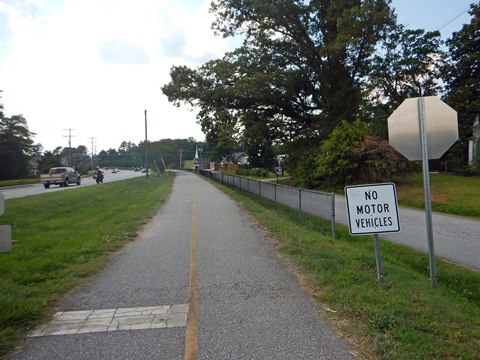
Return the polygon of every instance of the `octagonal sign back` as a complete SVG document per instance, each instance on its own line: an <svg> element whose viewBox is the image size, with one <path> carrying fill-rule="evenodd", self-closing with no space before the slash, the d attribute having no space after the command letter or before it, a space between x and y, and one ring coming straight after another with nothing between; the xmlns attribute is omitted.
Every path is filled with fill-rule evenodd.
<svg viewBox="0 0 480 360"><path fill-rule="evenodd" d="M443 155L458 138L458 129L457 112L435 96L424 97L424 113L427 143L428 159L438 159ZM388 119L389 144L410 160L422 160L422 155L419 120L419 98L412 98L404 100Z"/></svg>

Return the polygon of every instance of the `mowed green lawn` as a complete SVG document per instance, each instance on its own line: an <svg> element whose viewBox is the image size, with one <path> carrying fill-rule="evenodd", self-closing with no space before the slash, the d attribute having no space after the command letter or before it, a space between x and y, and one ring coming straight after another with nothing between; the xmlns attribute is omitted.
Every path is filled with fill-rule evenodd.
<svg viewBox="0 0 480 360"><path fill-rule="evenodd" d="M480 177L465 177L441 174L430 174L430 187L432 207L433 211L443 212L458 215L480 218ZM424 208L424 198L423 175L421 174L415 174L399 180L396 185L399 204L413 207Z"/></svg>
<svg viewBox="0 0 480 360"><path fill-rule="evenodd" d="M0 359L11 351L28 329L47 319L57 301L69 290L84 283L108 262L109 254L133 239L141 226L147 222L165 201L172 188L174 174L160 178L155 176L144 177L40 195L24 198L7 200L5 206L5 214L0 217L0 224L11 224L14 242L10 253L0 253Z"/></svg>

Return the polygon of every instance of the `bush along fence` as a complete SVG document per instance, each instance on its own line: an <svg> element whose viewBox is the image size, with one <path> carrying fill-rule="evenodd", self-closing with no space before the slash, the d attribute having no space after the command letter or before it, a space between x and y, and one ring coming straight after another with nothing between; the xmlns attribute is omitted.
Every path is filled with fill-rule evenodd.
<svg viewBox="0 0 480 360"><path fill-rule="evenodd" d="M306 213L325 219L330 220L332 238L335 237L335 193L320 192L282 185L273 182L263 181L231 175L215 172L208 170L200 170L200 174L213 180L220 182L225 185L228 185L254 193L260 196L293 208Z"/></svg>

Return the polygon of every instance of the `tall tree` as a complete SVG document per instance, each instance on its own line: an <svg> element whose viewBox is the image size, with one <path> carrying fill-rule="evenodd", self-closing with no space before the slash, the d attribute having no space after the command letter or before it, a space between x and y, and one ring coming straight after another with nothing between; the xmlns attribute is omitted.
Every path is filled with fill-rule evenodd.
<svg viewBox="0 0 480 360"><path fill-rule="evenodd" d="M244 139L243 142L245 151L249 156L249 163L254 168L273 168L275 164L273 144L275 139L271 137L271 133L268 127L268 121L263 121L254 113L247 113L243 122L245 125L245 130L243 135Z"/></svg>
<svg viewBox="0 0 480 360"><path fill-rule="evenodd" d="M369 82L366 91L367 91L364 108L366 112L364 120L370 118L371 132L382 137L387 138L387 118L406 98L413 97L437 95L441 89L440 81L441 77L440 70L444 63L445 54L441 50L442 43L439 31L427 32L421 29L413 30L406 29L401 25L391 27L391 31L380 44L379 48L373 59L371 69L368 75Z"/></svg>
<svg viewBox="0 0 480 360"><path fill-rule="evenodd" d="M122 142L119 147L118 150L119 153L127 153L132 151L136 151L136 146L137 145L129 141L122 141Z"/></svg>
<svg viewBox="0 0 480 360"><path fill-rule="evenodd" d="M34 133L29 131L26 119L21 115L15 115L11 117L5 117L2 112L0 120L0 179L12 179L25 177L29 175L29 162Z"/></svg>
<svg viewBox="0 0 480 360"><path fill-rule="evenodd" d="M249 132L247 126L257 126L252 122L243 120L251 119L251 114L255 112L257 121L265 122L263 128L269 130L268 138L273 138L285 143L317 144L343 119L353 121L358 115L362 88L376 44L384 35L388 25L395 22L387 0L320 0L307 2L300 0L279 0L272 2L256 0L213 0L211 9L216 15L214 30L226 37L241 33L245 38L244 45L220 60L212 61L195 70L184 67L174 67L171 72L172 81L161 89L177 105L184 103L200 106L198 118L204 130L211 133L214 140L222 129L237 121L244 134L258 134L254 131ZM299 150L303 146L296 146L291 149Z"/></svg>
<svg viewBox="0 0 480 360"><path fill-rule="evenodd" d="M444 100L458 112L459 128L459 142L448 152L455 157L459 158L464 165L467 159L468 138L472 136L472 126L476 115L480 114L480 5L480 1L475 4L472 4L469 12L472 17L470 23L464 25L460 31L453 33L452 37L446 41L448 48L448 61L443 70L443 78L447 92Z"/></svg>
<svg viewBox="0 0 480 360"><path fill-rule="evenodd" d="M386 24L393 23L393 15L388 6L389 1L369 0L364 1L354 0L320 0L307 2L303 1L280 0L272 2L266 2L258 0L217 0L212 2L212 10L218 14L213 28L225 36L241 33L246 35L245 45L257 43L258 51L267 50L274 58L282 58L284 67L288 69L305 69L299 73L306 77L306 83L303 107L310 112L321 112L320 119L326 119L326 123L336 124L342 119L353 120L357 114L360 97L361 81L366 74L368 61L374 50L376 42L382 38ZM298 99L294 97L289 99L293 103Z"/></svg>
<svg viewBox="0 0 480 360"><path fill-rule="evenodd" d="M62 157L63 159L62 151L62 147L58 147L51 151L45 151L38 161L38 167L40 172L42 173L46 173L48 172L50 168L55 167L62 166Z"/></svg>

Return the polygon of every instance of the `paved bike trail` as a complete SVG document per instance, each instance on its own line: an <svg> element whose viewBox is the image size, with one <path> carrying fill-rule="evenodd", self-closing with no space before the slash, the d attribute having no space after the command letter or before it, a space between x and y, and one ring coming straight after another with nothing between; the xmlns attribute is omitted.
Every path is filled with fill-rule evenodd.
<svg viewBox="0 0 480 360"><path fill-rule="evenodd" d="M178 172L172 193L167 202L152 220L140 232L137 239L114 256L110 264L87 285L71 294L60 304L54 321L30 334L12 359L255 359L350 359L353 346L339 338L334 327L322 317L322 311L299 285L297 279L283 259L277 256L273 245L249 215L235 202L202 178L186 172Z"/></svg>

